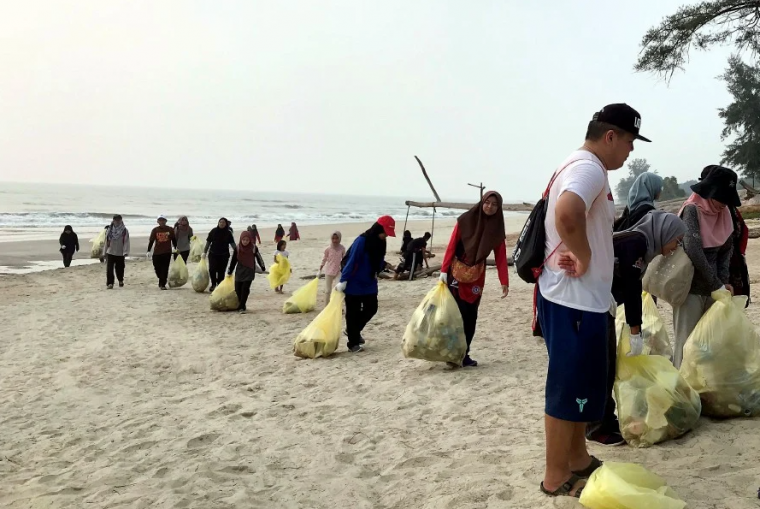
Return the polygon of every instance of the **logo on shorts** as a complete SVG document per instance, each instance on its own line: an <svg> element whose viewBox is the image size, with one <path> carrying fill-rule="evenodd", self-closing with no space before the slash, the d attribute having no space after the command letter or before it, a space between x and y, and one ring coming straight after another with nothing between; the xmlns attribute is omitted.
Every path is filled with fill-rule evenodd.
<svg viewBox="0 0 760 509"><path fill-rule="evenodd" d="M478 286L473 286L471 290L474 295L479 295L481 292L481 288Z"/></svg>
<svg viewBox="0 0 760 509"><path fill-rule="evenodd" d="M576 401L578 403L579 407L579 412L582 413L583 411L584 405L588 402L588 398L584 399L577 398Z"/></svg>

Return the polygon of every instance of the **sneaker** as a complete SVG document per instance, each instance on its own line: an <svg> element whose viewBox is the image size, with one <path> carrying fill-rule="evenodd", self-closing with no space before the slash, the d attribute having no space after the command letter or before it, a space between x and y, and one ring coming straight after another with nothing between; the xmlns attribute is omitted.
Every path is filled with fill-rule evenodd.
<svg viewBox="0 0 760 509"><path fill-rule="evenodd" d="M463 362L463 367L476 367L478 366L478 362L468 356L466 356Z"/></svg>
<svg viewBox="0 0 760 509"><path fill-rule="evenodd" d="M124 282L122 281L119 282L119 287L122 288L124 287Z"/></svg>
<svg viewBox="0 0 760 509"><path fill-rule="evenodd" d="M216 287L216 285L212 285L209 289L209 292L213 293Z"/></svg>
<svg viewBox="0 0 760 509"><path fill-rule="evenodd" d="M362 351L365 349L360 345L355 345L351 347L350 346L349 351L352 353L357 353Z"/></svg>
<svg viewBox="0 0 760 509"><path fill-rule="evenodd" d="M160 290L167 290L169 289L165 286L160 286Z"/></svg>
<svg viewBox="0 0 760 509"><path fill-rule="evenodd" d="M598 430L587 435L587 440L605 446L620 446L626 443L620 432L606 432L603 430Z"/></svg>
<svg viewBox="0 0 760 509"><path fill-rule="evenodd" d="M108 286L107 284L107 289L111 290L112 289L114 288L113 284L109 284Z"/></svg>
<svg viewBox="0 0 760 509"><path fill-rule="evenodd" d="M363 337L360 335L358 342L360 345L364 345L366 343Z"/></svg>
<svg viewBox="0 0 760 509"><path fill-rule="evenodd" d="M239 314L246 314L247 312L248 311L244 308L240 309L238 311Z"/></svg>

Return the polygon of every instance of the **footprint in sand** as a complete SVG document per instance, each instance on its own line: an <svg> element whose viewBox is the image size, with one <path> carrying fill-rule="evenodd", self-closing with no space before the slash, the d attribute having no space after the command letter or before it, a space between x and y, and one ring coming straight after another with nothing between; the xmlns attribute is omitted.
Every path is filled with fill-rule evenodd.
<svg viewBox="0 0 760 509"><path fill-rule="evenodd" d="M210 433L208 434L204 434L194 438L188 441L187 445L188 449L196 449L205 447L209 445L219 438L220 434Z"/></svg>

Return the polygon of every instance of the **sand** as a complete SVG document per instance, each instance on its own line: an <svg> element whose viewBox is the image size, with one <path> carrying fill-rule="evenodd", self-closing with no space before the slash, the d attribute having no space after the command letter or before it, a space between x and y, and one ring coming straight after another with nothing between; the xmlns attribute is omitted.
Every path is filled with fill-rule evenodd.
<svg viewBox="0 0 760 509"><path fill-rule="evenodd" d="M436 279L380 283L380 312L366 329L367 351L348 355L344 342L332 359L304 360L292 356L292 339L315 315L282 315L283 297L273 293L261 276L253 285L248 315L211 313L207 295L196 294L189 286L161 293L148 262L129 262L125 289L106 291L102 265L0 277L0 504L5 508L296 508L439 509L581 507L574 499L550 500L537 490L543 471L543 389L547 358L545 348L530 335L532 288L513 275L509 299L500 300L495 270L489 269L472 356L482 364L476 369L458 370L402 357L401 340L408 318ZM640 463L659 474L694 508L755 508L759 481L757 420L714 421L703 418L698 429L682 438L647 449L590 447L602 459ZM332 227L302 228L303 241L289 246L296 276L285 288L290 293L304 282L296 277L315 273ZM758 241L751 241L749 257L753 281L758 279ZM348 244L366 225L341 226ZM438 253L451 226L437 228ZM756 305L748 310L755 324L760 321ZM660 309L670 320L667 304Z"/></svg>

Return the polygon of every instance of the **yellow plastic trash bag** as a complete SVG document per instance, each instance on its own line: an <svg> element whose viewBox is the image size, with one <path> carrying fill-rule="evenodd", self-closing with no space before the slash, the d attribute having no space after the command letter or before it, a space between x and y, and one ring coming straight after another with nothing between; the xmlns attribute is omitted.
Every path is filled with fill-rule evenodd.
<svg viewBox="0 0 760 509"><path fill-rule="evenodd" d="M299 357L308 358L327 357L333 354L337 348L341 334L342 326L342 310L345 297L342 292L333 291L330 302L320 313L296 338L294 342L294 354Z"/></svg>
<svg viewBox="0 0 760 509"><path fill-rule="evenodd" d="M645 342L642 353L646 355L659 355L672 359L672 349L669 337L664 322L661 317L652 297L647 292L642 292L642 334ZM617 307L616 320L617 337L621 339L621 343L624 343L624 349L623 353L626 354L630 351L630 345L629 338L630 330L626 323L624 305Z"/></svg>
<svg viewBox="0 0 760 509"><path fill-rule="evenodd" d="M760 415L760 336L744 312L747 296L732 297L727 290L717 290L711 295L715 302L702 317L685 344L681 372L686 381L700 394L704 415L721 418Z"/></svg>
<svg viewBox="0 0 760 509"><path fill-rule="evenodd" d="M270 267L269 275L267 277L270 283L271 289L274 289L287 283L291 275L291 266L288 258L281 255L277 255L276 258L277 263Z"/></svg>
<svg viewBox="0 0 760 509"><path fill-rule="evenodd" d="M667 486L663 479L639 465L627 463L605 462L603 466L595 471L589 479L581 494L580 503L588 509L684 509L686 505L671 488Z"/></svg>
<svg viewBox="0 0 760 509"><path fill-rule="evenodd" d="M300 313L305 313L314 310L316 306L318 293L319 279L316 278L295 291L292 295L283 305L283 313L287 314Z"/></svg>
<svg viewBox="0 0 760 509"><path fill-rule="evenodd" d="M98 259L104 256L104 251L106 240L106 234L107 230L103 229L97 236L90 240L92 244L90 257L94 259Z"/></svg>
<svg viewBox="0 0 760 509"><path fill-rule="evenodd" d="M425 297L413 314L404 334L402 349L404 356L408 358L414 358L437 362L447 362L461 365L465 355L467 346L461 314L454 298L444 282L439 282Z"/></svg>
<svg viewBox="0 0 760 509"><path fill-rule="evenodd" d="M221 311L233 311L238 309L239 305L239 300L234 288L234 279L232 275L227 275L223 282L218 285L210 297L210 306L212 310Z"/></svg>
<svg viewBox="0 0 760 509"><path fill-rule="evenodd" d="M204 245L200 238L196 236L191 237L190 251L188 260L194 263L198 263L201 261L204 247Z"/></svg>
<svg viewBox="0 0 760 509"><path fill-rule="evenodd" d="M203 293L207 289L210 282L210 278L208 268L207 260L204 258L202 258L191 278L191 284L194 290L199 293Z"/></svg>
<svg viewBox="0 0 760 509"><path fill-rule="evenodd" d="M181 256L177 256L176 260L174 260L170 268L168 276L168 283L170 288L177 288L185 285L189 278L188 270L183 258Z"/></svg>

